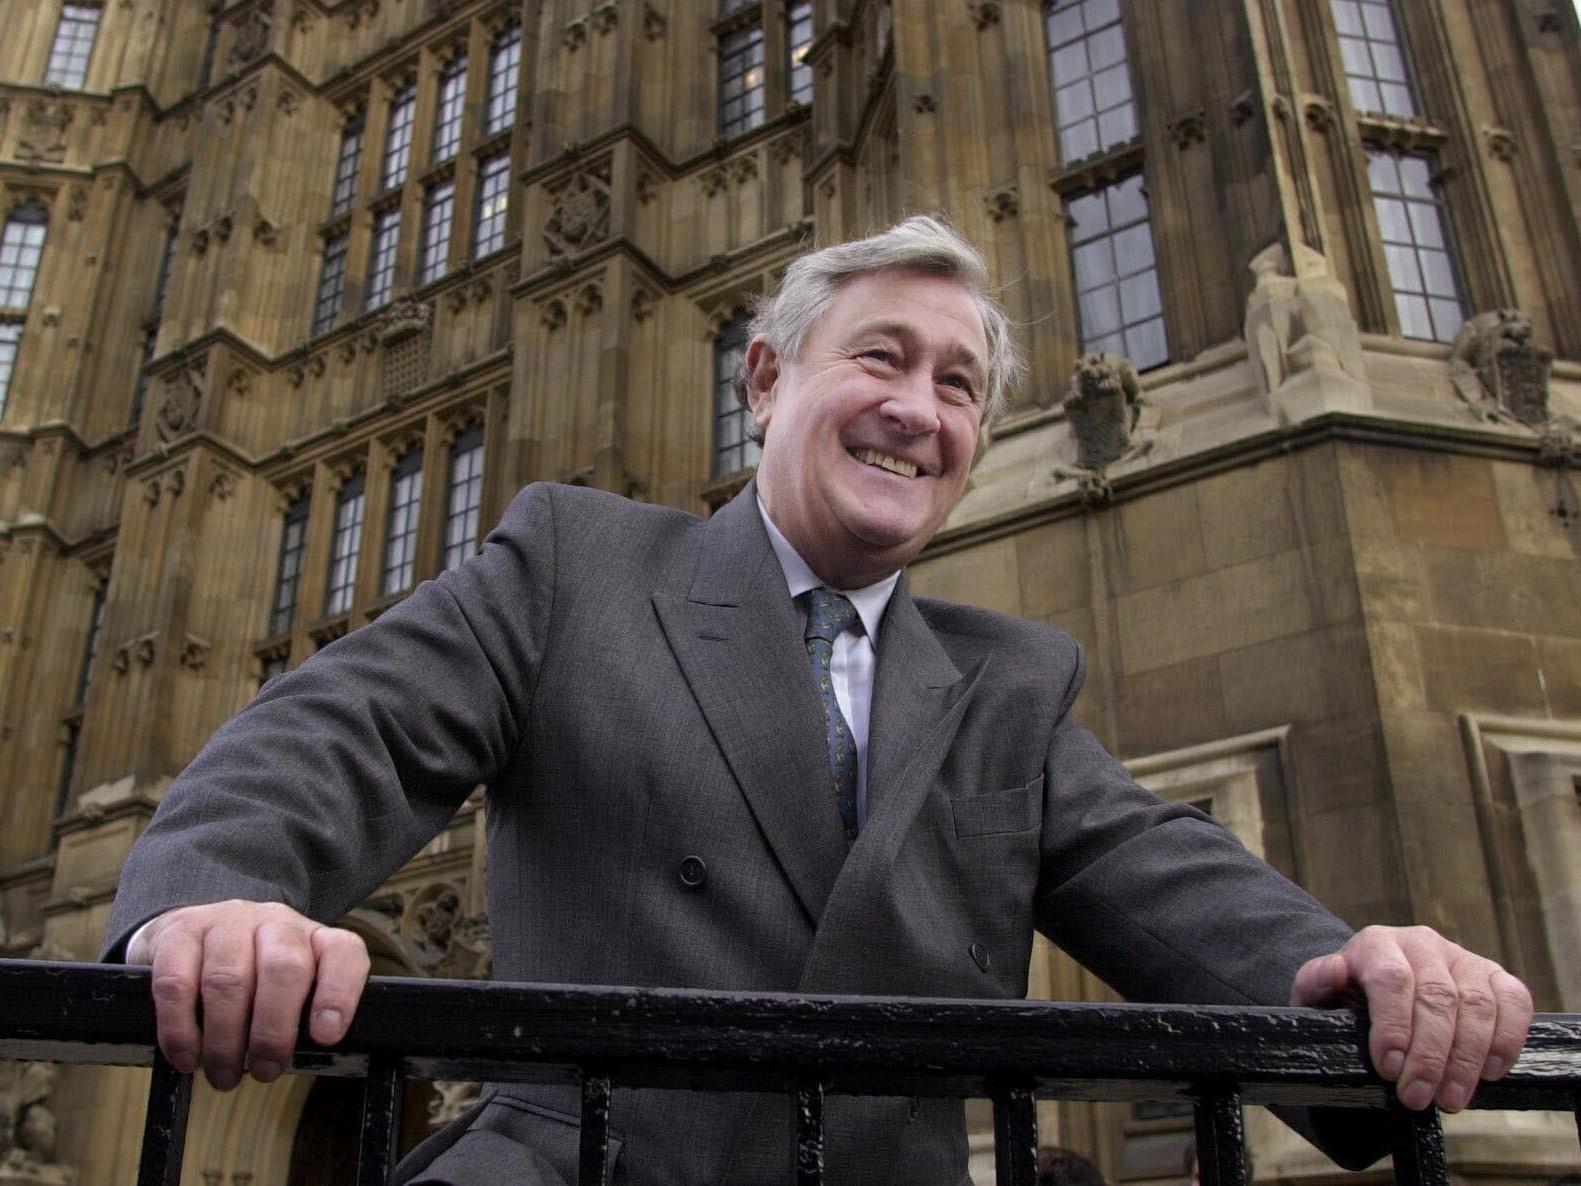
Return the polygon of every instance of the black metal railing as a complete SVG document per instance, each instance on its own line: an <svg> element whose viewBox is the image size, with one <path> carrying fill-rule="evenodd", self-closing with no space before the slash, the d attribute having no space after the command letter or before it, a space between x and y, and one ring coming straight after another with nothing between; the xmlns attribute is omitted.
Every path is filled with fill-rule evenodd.
<svg viewBox="0 0 1581 1186"><path fill-rule="evenodd" d="M302 1039L293 1071L365 1079L358 1186L384 1186L394 1162L404 1078L581 1083L580 1183L606 1184L613 1086L784 1093L796 1116L795 1186L818 1186L823 1180L823 1102L826 1094L992 1098L994 1105L997 1179L1000 1186L1033 1186L1036 1173L1036 1098L1130 1101L1188 1099L1194 1104L1202 1186L1244 1186L1241 1104L1322 1105L1388 1111L1397 1180L1404 1186L1448 1186L1442 1130L1435 1112L1406 1113L1365 1060L1364 1017L1348 1011L804 996L374 978L345 1041L328 1051ZM157 1057L147 968L0 960L0 1058L152 1067L139 1186L177 1186L191 1081ZM1474 1108L1572 1111L1581 1126L1581 1015L1547 1014L1535 1020L1524 1054L1502 1081L1481 1086Z"/></svg>

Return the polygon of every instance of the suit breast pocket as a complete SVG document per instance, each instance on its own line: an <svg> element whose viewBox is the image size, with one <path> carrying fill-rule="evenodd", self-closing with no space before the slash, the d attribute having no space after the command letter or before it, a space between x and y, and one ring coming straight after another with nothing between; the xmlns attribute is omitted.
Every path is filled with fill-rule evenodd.
<svg viewBox="0 0 1581 1186"><path fill-rule="evenodd" d="M1039 826L1044 775L1040 775L1025 784L1003 790L957 798L951 801L956 834L960 838L1021 832Z"/></svg>

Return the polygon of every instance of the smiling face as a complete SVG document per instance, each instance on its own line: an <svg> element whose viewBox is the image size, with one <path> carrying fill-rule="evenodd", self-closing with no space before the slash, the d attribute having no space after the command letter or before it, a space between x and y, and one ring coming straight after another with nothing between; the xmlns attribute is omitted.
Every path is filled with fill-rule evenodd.
<svg viewBox="0 0 1581 1186"><path fill-rule="evenodd" d="M972 462L986 393L987 345L982 320L971 292L954 279L922 272L889 270L858 275L845 283L806 336L798 359L780 358L762 336L749 345L750 406L766 437L757 475L758 489L771 519L818 576L834 588L855 588L874 582L908 563L937 532L961 496Z"/></svg>

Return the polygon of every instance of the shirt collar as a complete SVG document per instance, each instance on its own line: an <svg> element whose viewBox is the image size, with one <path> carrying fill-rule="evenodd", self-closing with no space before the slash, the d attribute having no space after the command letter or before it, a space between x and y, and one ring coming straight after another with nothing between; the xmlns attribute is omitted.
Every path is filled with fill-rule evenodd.
<svg viewBox="0 0 1581 1186"><path fill-rule="evenodd" d="M824 586L825 582L820 580L773 522L758 494L756 501L759 513L785 577L789 593L793 599L810 590ZM863 588L851 590L836 590L848 598L857 612L867 636L876 648L879 626L901 574L899 570Z"/></svg>

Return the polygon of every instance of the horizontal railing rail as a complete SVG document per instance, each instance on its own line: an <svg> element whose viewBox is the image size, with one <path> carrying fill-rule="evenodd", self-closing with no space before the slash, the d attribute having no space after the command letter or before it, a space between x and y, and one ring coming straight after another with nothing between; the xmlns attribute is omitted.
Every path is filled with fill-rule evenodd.
<svg viewBox="0 0 1581 1186"><path fill-rule="evenodd" d="M1202 1186L1243 1186L1241 1104L1306 1105L1387 1110L1401 1186L1449 1186L1437 1113L1405 1113L1366 1059L1363 1015L1350 1011L849 997L373 978L346 1039L330 1051L302 1038L291 1068L298 1073L362 1077L365 1083L358 1186L384 1186L394 1165L401 1083L405 1078L572 1083L582 1087L581 1184L606 1183L611 1091L615 1086L785 1093L796 1114L796 1186L818 1186L823 1180L822 1102L827 1094L990 1097L995 1109L996 1172L1000 1186L1033 1186L1036 1173L1036 1098L1115 1101L1188 1100L1194 1105ZM139 1186L177 1186L191 1076L177 1074L153 1049L155 1025L147 968L0 960L0 1059L153 1067ZM1480 1087L1473 1108L1569 1111L1581 1122L1581 1015L1539 1015L1522 1056L1501 1081Z"/></svg>

